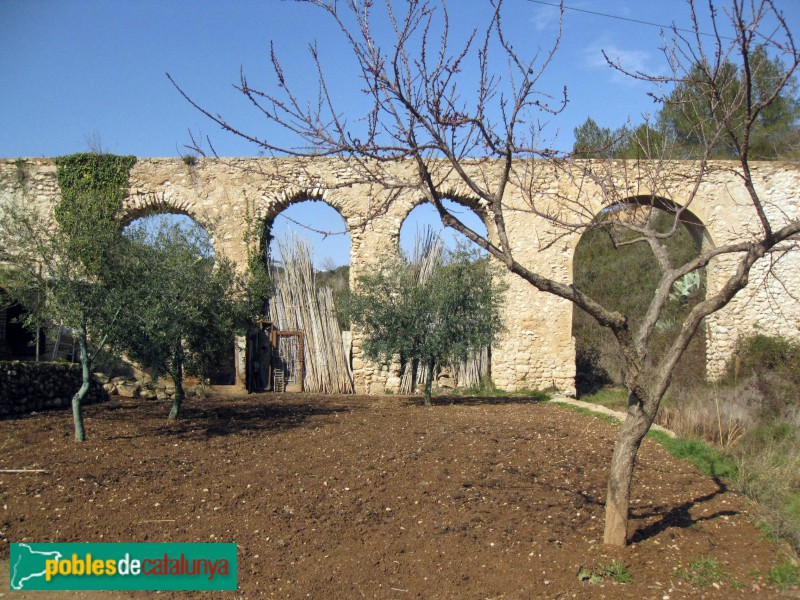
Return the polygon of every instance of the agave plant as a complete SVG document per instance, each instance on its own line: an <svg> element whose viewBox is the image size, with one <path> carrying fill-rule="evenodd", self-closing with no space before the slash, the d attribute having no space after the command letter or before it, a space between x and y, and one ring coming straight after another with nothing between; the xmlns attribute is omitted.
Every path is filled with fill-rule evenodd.
<svg viewBox="0 0 800 600"><path fill-rule="evenodd" d="M673 283L673 290L670 294L670 300L681 303L685 303L692 294L701 289L703 284L701 274L699 270L695 270L688 273Z"/></svg>

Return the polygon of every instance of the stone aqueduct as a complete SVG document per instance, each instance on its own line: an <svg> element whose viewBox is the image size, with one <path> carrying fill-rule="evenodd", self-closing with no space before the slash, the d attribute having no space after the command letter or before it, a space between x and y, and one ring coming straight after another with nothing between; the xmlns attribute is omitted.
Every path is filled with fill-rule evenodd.
<svg viewBox="0 0 800 600"><path fill-rule="evenodd" d="M418 191L402 183L411 180L411 163L395 163L382 167L396 184L390 188L363 180L354 164L338 159L200 159L192 166L179 159L139 159L131 171L129 195L124 202L127 220L155 212L173 212L189 215L201 224L213 224L215 249L244 266L248 215L269 220L295 201L320 200L335 208L345 220L351 237L351 278L355 278L384 256L397 251L401 225L410 211L425 200ZM571 334L572 307L568 302L538 291L519 278L509 275L505 309L506 333L493 350L491 370L495 384L502 389L545 388L574 392L575 344ZM709 377L721 373L739 336L754 331L799 338L800 331L800 251L761 260L751 277L749 286L726 308L707 322L707 366ZM743 186L729 164L717 163L703 181L690 207L696 235L706 244L722 244L745 237L755 217ZM563 232L530 211L519 188L510 194L507 230L519 261L547 276L566 283L571 281L573 256L580 234ZM49 215L60 194L53 160L46 159L4 160L0 160L0 204L14 197L36 205ZM586 207L584 216L601 211L604 191L587 180L560 174L543 163L531 177L531 192L539 208L572 199ZM758 163L753 167L757 188L778 221L800 216L800 166L783 163ZM363 360L356 334L352 353L356 391L374 394L397 388L398 375ZM658 196L681 206L692 193L691 163L672 163L668 185L659 189ZM621 161L614 166L625 190L624 201L652 194L641 166ZM461 185L444 185L449 197L481 212L481 207ZM706 273L708 290L719 289L728 259L710 264ZM476 164L469 167L490 178L492 164ZM778 277L764 277L770 266Z"/></svg>

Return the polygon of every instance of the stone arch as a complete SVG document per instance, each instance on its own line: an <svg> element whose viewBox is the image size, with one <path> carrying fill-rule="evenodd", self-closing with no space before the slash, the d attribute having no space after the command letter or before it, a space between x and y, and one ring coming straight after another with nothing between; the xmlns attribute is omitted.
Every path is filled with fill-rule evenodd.
<svg viewBox="0 0 800 600"><path fill-rule="evenodd" d="M124 200L121 220L124 227L140 218L161 214L178 214L188 216L205 228L213 224L209 222L207 218L197 212L191 202L169 196L163 191L159 193L155 192L140 193L130 196Z"/></svg>
<svg viewBox="0 0 800 600"><path fill-rule="evenodd" d="M346 195L341 193L337 190L315 187L308 188L292 187L283 190L279 195L266 198L266 207L260 217L266 220L272 219L291 206L298 203L307 201L316 202L321 202L336 210L346 223L349 234L354 228L363 226L364 218L359 207Z"/></svg>
<svg viewBox="0 0 800 600"><path fill-rule="evenodd" d="M258 217L265 224L265 235L264 244L269 246L273 238L271 232L276 219L286 210L295 205L307 202L320 203L334 210L341 217L345 227L345 231L340 233L346 234L350 240L350 262L353 261L353 238L352 234L353 224L357 217L349 211L347 205L340 201L335 195L319 188L305 189L296 188L284 191L282 195L268 202L266 210Z"/></svg>
<svg viewBox="0 0 800 600"><path fill-rule="evenodd" d="M473 213L481 222L486 231L486 235L492 238L492 223L488 212L486 208L486 203L473 196L464 194L455 189L445 189L442 194L445 201L450 203L457 204ZM396 231L392 232L392 239L394 246L399 248L401 232L404 226L413 212L421 206L429 206L435 210L432 204L423 196L414 196L409 202L402 207ZM479 235L483 232L477 231ZM439 219L438 223L442 224ZM455 233L455 230L450 229Z"/></svg>
<svg viewBox="0 0 800 600"><path fill-rule="evenodd" d="M692 237L698 249L701 250L714 247L714 242L707 226L699 216L689 208L684 208L680 220ZM674 215L683 208L679 203L660 196L650 195L635 195L623 199L617 206L622 205L626 207L638 206L639 207L652 206L652 207Z"/></svg>
<svg viewBox="0 0 800 600"><path fill-rule="evenodd" d="M593 392L598 385L611 383L620 384L619 365L622 358L618 355L614 360L613 339L607 331L601 329L577 307L573 304L571 332L575 345L576 389L578 394ZM589 271L589 280L577 281L578 259L589 260L588 256L580 256L582 242L591 240L595 248L592 252L605 252L604 257L614 265L626 265L618 283L630 290L640 289L641 298L646 298L652 290L648 284L640 284L640 277L647 277L652 269L641 271L644 258L639 257L638 252L650 253L646 246L637 251L631 246L618 248L610 254L611 244L605 237L589 237L593 230L587 229L574 236L570 264L570 281L578 285L601 285L595 291L598 299L607 294L615 294L614 285L603 290L603 278ZM685 242L694 245L694 254L681 256L681 260L691 260L703 251L714 247L714 242L704 222L691 210L670 199L650 194L631 195L610 206L602 208L594 217L599 220L613 211L624 212L655 209L665 214L674 216L680 211L679 223L691 239ZM693 377L702 376L706 363L706 337L704 329L682 360L685 366L690 364L689 355L693 356L689 373ZM624 305L627 297L637 298L638 294L620 294L616 306L634 318L641 304ZM694 301L705 296L705 287L708 280L708 275L705 268L699 271L702 277L702 287L693 294ZM664 325L663 335L670 336L670 328L681 322L678 317L671 321L665 312L662 316ZM582 264L596 264L604 262L595 254L593 263ZM683 251L686 245L679 245L670 251ZM624 276L636 273L640 275L626 280ZM699 373L694 371L695 366L700 369Z"/></svg>
<svg viewBox="0 0 800 600"><path fill-rule="evenodd" d="M122 227L126 227L135 221L147 217L170 214L186 216L202 227L208 233L216 254L220 249L217 242L217 238L214 234L214 222L206 215L199 213L192 202L171 196L167 196L165 192L150 192L133 194L124 200L121 218Z"/></svg>
<svg viewBox="0 0 800 600"><path fill-rule="evenodd" d="M434 232L438 232L445 249L452 249L453 243L468 242L468 238L451 228L444 226L434 206L423 197L416 197L402 210L403 218L399 222L398 230L393 240L393 246L398 253L404 253L409 261L413 260L414 241L420 231L419 226L430 227ZM450 362L435 373L435 384L444 388L455 387L478 387L484 379L491 376L492 346L486 346L475 353L465 361ZM473 198L443 193L445 208L480 236L488 236L488 214L483 205ZM400 363L392 364L392 376L387 382L387 388L399 393L413 393L425 380L426 366L407 364L404 370ZM417 382L412 381L416 370Z"/></svg>
<svg viewBox="0 0 800 600"><path fill-rule="evenodd" d="M288 391L299 383L303 389L314 392L327 387L343 392L352 391L352 333L342 313L342 298L346 296L348 284L347 272L353 260L352 227L347 217L350 212L345 202L335 194L318 188L293 188L282 192L276 197L271 198L257 215L263 234L261 240L264 259L278 268L272 271L274 292L265 303L266 323L259 324L260 331L251 333L248 343L248 359L253 375L253 389L279 389L285 384ZM287 252L293 252L291 239L285 247L282 233L296 233L310 243L314 276L303 285L316 287L316 302L304 303L303 308L288 304L299 290L286 287L287 279L280 272L299 274L291 269L291 263L283 262L282 269L276 265L278 259L287 261ZM283 346L288 332L302 331L303 363L298 363L295 354ZM334 256L334 263L329 265L319 261L327 256ZM282 378L287 374L295 375L291 381ZM331 238L338 241L326 247ZM322 293L327 286L331 295ZM278 220L283 215L288 220Z"/></svg>

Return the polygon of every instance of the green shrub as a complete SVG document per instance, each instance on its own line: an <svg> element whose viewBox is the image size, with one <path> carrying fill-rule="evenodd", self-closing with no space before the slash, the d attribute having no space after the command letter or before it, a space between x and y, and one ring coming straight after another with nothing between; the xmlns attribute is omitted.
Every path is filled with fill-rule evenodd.
<svg viewBox="0 0 800 600"><path fill-rule="evenodd" d="M737 345L736 353L728 368L726 382L735 385L742 381L752 380L761 397L759 408L762 418L771 419L779 417L789 420L797 418L797 413L800 406L800 343L779 337L762 335L755 335L750 337L740 339Z"/></svg>
<svg viewBox="0 0 800 600"><path fill-rule="evenodd" d="M753 336L740 339L737 345L736 354L739 359L740 376L763 373L765 371L775 371L784 372L792 378L800 380L800 344L780 337L759 334ZM729 373L736 369L736 361L729 366Z"/></svg>
<svg viewBox="0 0 800 600"><path fill-rule="evenodd" d="M789 540L796 548L800 549L800 432L797 427L784 421L774 420L770 422L763 422L745 434L731 449L731 455L738 461L739 471L733 486L758 501L758 514L772 535Z"/></svg>

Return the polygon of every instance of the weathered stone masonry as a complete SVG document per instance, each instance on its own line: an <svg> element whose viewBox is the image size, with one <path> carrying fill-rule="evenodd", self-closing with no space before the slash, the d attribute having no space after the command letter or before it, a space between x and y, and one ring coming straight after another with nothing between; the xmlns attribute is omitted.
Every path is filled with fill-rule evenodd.
<svg viewBox="0 0 800 600"><path fill-rule="evenodd" d="M213 228L215 249L243 266L247 263L244 236L249 215L269 219L294 202L320 199L335 208L346 221L351 237L351 275L353 279L382 257L397 252L400 228L408 213L425 199L407 183L413 180L413 164L399 163L382 167L396 184L393 189L364 182L357 165L335 159L200 159L190 167L180 159L139 159L132 170L130 192L124 206L128 220L158 211L183 213ZM509 287L504 312L507 332L492 352L492 376L497 386L508 390L552 387L569 392L574 391L575 345L571 334L572 306L567 302L540 292L516 276L506 275ZM707 322L708 373L712 377L720 374L739 336L754 331L800 338L800 305L791 298L800 294L800 252L793 252L774 262L774 257L761 260L752 273L749 286L726 308ZM531 211L521 190L510 193L507 230L520 262L565 284L571 282L573 253L580 235L559 231ZM744 189L729 164L719 163L705 178L689 210L701 225L697 230L707 244L720 245L744 237L754 224L754 214ZM60 193L52 159L28 159L23 163L5 158L0 161L0 203L14 197L33 203L45 214L51 214ZM800 215L800 167L783 163L757 163L753 168L757 187L777 222ZM578 177L564 177L542 164L530 187L540 209L571 197L598 212L603 206L603 191ZM397 375L363 360L357 333L354 338L354 373L358 392L381 393L398 385ZM673 179L658 195L680 206L690 196L693 178L682 176L691 172L692 163L671 163ZM618 162L618 169L629 199L650 194L645 177L631 177L630 163ZM458 181L444 183L450 197L481 212L480 206ZM710 292L721 287L728 258L710 264L706 272ZM491 178L492 164L477 163L469 168ZM778 277L764 278L770 266Z"/></svg>
<svg viewBox="0 0 800 600"><path fill-rule="evenodd" d="M72 397L80 386L82 379L80 366L56 362L8 361L0 361L0 418L4 418L41 410L56 408L65 408L71 405ZM108 399L107 393L98 381L92 380L88 393L84 401L85 405L101 402Z"/></svg>

